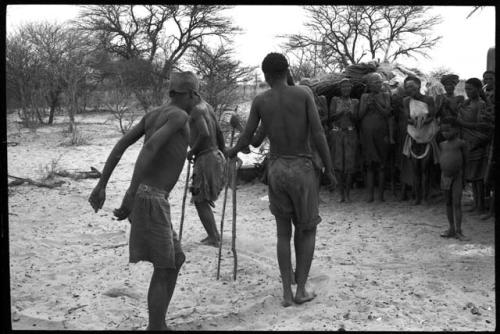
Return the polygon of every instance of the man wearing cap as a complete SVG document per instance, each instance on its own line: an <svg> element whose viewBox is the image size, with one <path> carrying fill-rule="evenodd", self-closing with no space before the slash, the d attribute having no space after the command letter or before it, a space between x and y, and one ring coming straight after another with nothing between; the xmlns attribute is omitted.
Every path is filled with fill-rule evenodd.
<svg viewBox="0 0 500 334"><path fill-rule="evenodd" d="M325 173L332 185L336 184L326 140L312 94L300 87L287 85L288 62L282 54L270 53L263 60L262 69L271 89L259 94L253 101L246 126L236 145L228 151L228 157L235 157L237 153L249 145L260 121L264 131L270 142L269 166L267 171L270 209L276 219L277 231L277 254L283 289L283 298L282 305L286 307L296 303L300 304L315 298L315 292L305 290L305 286L312 261L315 246L316 226L321 220L318 209L319 199L317 172L313 166L311 140L314 142L325 168ZM294 297L291 288L291 259L290 242L292 231L292 221L295 227L294 241L296 256L296 268L295 277L297 284L297 289Z"/></svg>
<svg viewBox="0 0 500 334"><path fill-rule="evenodd" d="M189 123L191 132L190 141L190 145L191 149L188 153L188 160L194 159L192 182L190 189L192 194L192 201L195 205L199 217L208 235L205 239L200 241L204 244L218 247L220 242L220 236L216 226L215 219L211 207L214 207L214 202L218 197L225 183L225 159L224 155L225 147L225 141L221 130L212 107L204 100L199 97L199 103L191 110Z"/></svg>
<svg viewBox="0 0 500 334"><path fill-rule="evenodd" d="M102 208L105 198L105 188L110 177L125 150L145 135L144 144L136 161L131 182L120 207L114 210L114 215L120 220L128 218L131 224L130 241L129 239L130 262L147 261L152 263L154 268L147 296L149 319L148 330L166 330L165 318L168 307L175 288L178 274L185 257L171 222L168 194L177 182L185 162L189 140L188 114L199 100L199 84L195 75L190 72L172 73L169 90L170 102L149 112L117 142L106 161L101 178L91 194L89 201L95 212Z"/></svg>

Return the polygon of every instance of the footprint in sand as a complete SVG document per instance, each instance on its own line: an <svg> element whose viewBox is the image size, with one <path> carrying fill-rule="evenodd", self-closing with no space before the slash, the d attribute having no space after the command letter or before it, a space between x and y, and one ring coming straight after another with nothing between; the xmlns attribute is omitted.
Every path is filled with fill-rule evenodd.
<svg viewBox="0 0 500 334"><path fill-rule="evenodd" d="M325 274L322 274L317 276L311 277L308 279L308 283L310 284L317 295L319 293L327 290L327 285L331 277Z"/></svg>

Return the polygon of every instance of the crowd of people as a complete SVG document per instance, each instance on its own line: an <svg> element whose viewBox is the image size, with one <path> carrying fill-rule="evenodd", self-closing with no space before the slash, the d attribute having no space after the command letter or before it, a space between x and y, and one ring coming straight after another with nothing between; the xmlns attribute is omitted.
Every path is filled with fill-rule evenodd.
<svg viewBox="0 0 500 334"><path fill-rule="evenodd" d="M100 179L88 200L96 213L104 204L108 180L125 150L143 136L145 140L137 158L131 180L120 207L113 212L119 220L128 219L131 225L129 246L131 263L150 261L154 268L147 297L150 330L167 330L165 318L185 256L171 221L169 195L177 181L187 159L194 161L191 192L199 217L208 235L201 244L220 247L221 239L216 227L212 207L227 180L228 159L236 159L238 152L248 152L248 145L259 146L265 137L269 138L270 148L265 179L268 186L270 212L275 216L277 231L277 255L283 288L283 307L304 303L315 298L317 294L305 288L314 253L317 224L322 220L319 214L319 190L322 174L328 182L330 191L338 184L341 202L349 202L353 175L364 165L369 202L374 201L374 189L377 185L377 199L383 202L386 176L392 165L398 166L403 199L407 184L412 187L416 204L428 199L432 168L440 167L440 181L445 197L450 227L441 236L465 239L461 227L461 196L465 182L472 183L475 211L483 213L485 206L484 195L493 191L492 182L494 160L491 136L494 118L494 73L487 71L483 77L485 87L477 78L467 79L465 87L467 99L453 95L458 79L457 75L447 75L441 78L447 92L435 99L421 94L421 81L415 77L406 77L403 86L391 92L384 89L382 77L377 72L368 76L366 91L359 100L351 97L352 82L348 79L341 80L341 96L332 98L328 106L325 97L319 97L307 85L295 85L290 75L288 62L283 54L270 53L262 61L262 70L270 89L255 96L246 125L234 147L227 148L212 107L200 96L198 78L191 72L173 73L170 79L169 102L148 113L117 142L107 159ZM290 244L293 233L297 268L292 268ZM326 119L318 110L330 109ZM294 295L291 285L297 285Z"/></svg>
<svg viewBox="0 0 500 334"><path fill-rule="evenodd" d="M483 75L483 81L476 78L471 78L465 81L465 92L467 96L455 95L455 90L460 78L454 74L444 74L440 80L446 92L433 97L422 94L421 80L414 76L407 76L402 86L390 89L384 84L382 76L376 72L368 75L366 79L366 92L358 99L351 96L352 82L346 78L340 81L340 96L333 96L326 111L318 105L331 153L332 161L339 183L340 202L347 202L351 200L349 191L353 186L353 175L361 175L367 190L366 202L374 202L374 191L377 187L377 199L383 202L386 185L389 181L399 200L407 200L409 193L416 204L429 203L431 191L443 184L440 182L442 171L440 157L442 149L441 145L446 139L442 128L443 122L449 118L455 119L451 125L458 127L458 137L466 143L464 148L467 159L463 164L463 186L470 184L473 196L473 201L470 211L481 214L484 220L494 216L494 198L493 175L494 168L493 143L495 112L495 72L486 70Z"/></svg>

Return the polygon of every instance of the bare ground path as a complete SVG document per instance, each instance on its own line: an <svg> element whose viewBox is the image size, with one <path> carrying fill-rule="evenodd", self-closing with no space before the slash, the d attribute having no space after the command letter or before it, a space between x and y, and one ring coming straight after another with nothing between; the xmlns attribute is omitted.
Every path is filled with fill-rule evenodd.
<svg viewBox="0 0 500 334"><path fill-rule="evenodd" d="M362 190L354 190L352 204L337 204L338 196L322 190L320 213L323 219L318 228L315 256L310 274L309 284L318 294L317 298L306 304L285 309L280 306L281 288L275 250L276 241L274 220L268 209L267 191L264 185L255 183L238 186L238 225L237 244L239 263L237 282L232 280L231 229L231 202L226 209L223 257L220 280L216 281L217 249L199 244L205 234L192 205L187 206L183 242L187 260L182 270L167 318L168 325L177 330L334 330L343 327L347 330L492 330L496 329L494 247L494 221L483 222L475 216L464 214L464 233L472 239L466 242L440 238L439 233L447 227L443 203L417 207L395 201L390 195L384 204L362 202ZM86 200L97 180L69 180L59 188L49 189L23 185L9 189L10 275L13 329L144 329L147 321L146 296L152 268L148 263L128 264L128 221L112 221L112 210L119 205L128 184L141 143L137 143L125 154L110 181L103 210L95 215ZM92 166L101 170L108 153L120 135L113 124L100 115L79 119L87 123L79 126L89 145L73 147L61 146L63 126L44 127L33 133L26 130L19 132L10 124L7 139L20 144L8 147L8 172L15 175L36 178L44 166L60 156L58 167L85 170ZM185 170L170 196L174 228L178 229ZM222 202L222 197L216 204L215 216L219 225Z"/></svg>

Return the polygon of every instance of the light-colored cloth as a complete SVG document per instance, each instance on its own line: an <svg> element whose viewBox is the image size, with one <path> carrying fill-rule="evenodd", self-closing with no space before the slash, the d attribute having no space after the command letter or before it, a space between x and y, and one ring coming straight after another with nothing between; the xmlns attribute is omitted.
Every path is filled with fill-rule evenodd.
<svg viewBox="0 0 500 334"><path fill-rule="evenodd" d="M134 205L129 217L131 228L129 246L130 256L129 263L136 263L140 261L148 261L152 263L155 268L163 268L176 269L176 257L183 255L181 247L176 233L172 228L170 212L170 206L168 202L168 194L163 190L147 185L141 184L138 188L134 200Z"/></svg>

